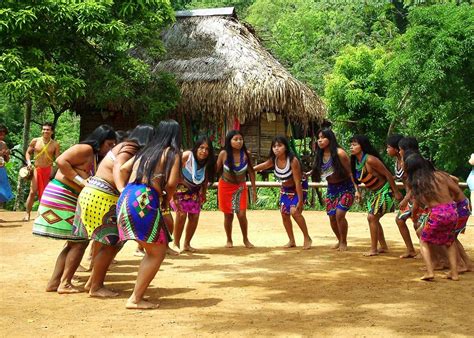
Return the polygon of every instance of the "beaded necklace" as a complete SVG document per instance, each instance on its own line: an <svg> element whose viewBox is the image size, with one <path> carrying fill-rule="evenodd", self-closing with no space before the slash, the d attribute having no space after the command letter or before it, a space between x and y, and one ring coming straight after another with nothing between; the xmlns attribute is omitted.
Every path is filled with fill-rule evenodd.
<svg viewBox="0 0 474 338"><path fill-rule="evenodd" d="M356 173L356 178L359 179L362 175L363 170L365 166L368 156L368 154L363 154L362 158L360 162L356 159L355 165Z"/></svg>

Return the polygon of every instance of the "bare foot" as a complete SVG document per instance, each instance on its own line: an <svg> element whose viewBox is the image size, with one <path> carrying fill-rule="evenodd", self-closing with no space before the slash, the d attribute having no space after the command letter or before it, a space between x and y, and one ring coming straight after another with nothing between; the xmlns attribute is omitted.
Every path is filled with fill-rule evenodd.
<svg viewBox="0 0 474 338"><path fill-rule="evenodd" d="M455 274L454 274L450 271L444 275L443 278L448 279L455 281L459 281L459 277L457 273Z"/></svg>
<svg viewBox="0 0 474 338"><path fill-rule="evenodd" d="M177 252L181 252L180 246L175 244L176 243L172 243L170 246L171 249Z"/></svg>
<svg viewBox="0 0 474 338"><path fill-rule="evenodd" d="M30 213L26 213L24 217L23 216L22 221L30 221Z"/></svg>
<svg viewBox="0 0 474 338"><path fill-rule="evenodd" d="M167 250L167 254L173 256L177 256L181 253L178 251L176 251L168 247Z"/></svg>
<svg viewBox="0 0 474 338"><path fill-rule="evenodd" d="M379 253L379 254L388 252L388 248L381 248L376 251Z"/></svg>
<svg viewBox="0 0 474 338"><path fill-rule="evenodd" d="M417 254L417 253L413 251L414 252L407 252L399 256L400 259L413 258L415 258Z"/></svg>
<svg viewBox="0 0 474 338"><path fill-rule="evenodd" d="M340 245L339 241L338 243L332 246L331 245L331 249L339 249Z"/></svg>
<svg viewBox="0 0 474 338"><path fill-rule="evenodd" d="M232 241L228 241L225 246L225 248L233 248L233 242Z"/></svg>
<svg viewBox="0 0 474 338"><path fill-rule="evenodd" d="M143 257L145 256L145 252L141 250L137 249L136 249L134 253L134 256L139 257Z"/></svg>
<svg viewBox="0 0 474 338"><path fill-rule="evenodd" d="M58 288L60 283L56 281L54 282L50 282L48 283L46 288L45 291L48 292L56 292Z"/></svg>
<svg viewBox="0 0 474 338"><path fill-rule="evenodd" d="M340 243L339 247L339 251L347 251L347 243Z"/></svg>
<svg viewBox="0 0 474 338"><path fill-rule="evenodd" d="M311 249L312 243L312 239L310 238L308 238L304 240L303 250L307 250Z"/></svg>
<svg viewBox="0 0 474 338"><path fill-rule="evenodd" d="M434 275L432 274L428 274L428 273L426 274L420 278L420 280L425 281L433 281L434 279Z"/></svg>
<svg viewBox="0 0 474 338"><path fill-rule="evenodd" d="M118 293L108 289L104 287L103 287L93 291L92 292L92 288L89 292L89 296L92 297L98 297L105 298L114 297L118 296Z"/></svg>
<svg viewBox="0 0 474 338"><path fill-rule="evenodd" d="M157 309L159 306L159 304L155 304L144 300L143 299L137 302L138 303L133 302L129 299L126 304L126 308L129 309Z"/></svg>
<svg viewBox="0 0 474 338"><path fill-rule="evenodd" d="M291 241L290 241L285 245L282 247L287 248L291 248L296 247L296 246L295 242Z"/></svg>
<svg viewBox="0 0 474 338"><path fill-rule="evenodd" d="M80 265L79 266L76 270L78 272L89 272L92 270L89 268L85 268L84 266Z"/></svg>
<svg viewBox="0 0 474 338"><path fill-rule="evenodd" d="M68 283L64 285L60 285L57 289L57 293L60 294L67 294L80 293L84 291L81 289L69 283Z"/></svg>
<svg viewBox="0 0 474 338"><path fill-rule="evenodd" d="M249 248L254 248L254 246L249 240L245 240L247 241L244 241L244 245L245 247L251 249Z"/></svg>
<svg viewBox="0 0 474 338"><path fill-rule="evenodd" d="M189 245L185 245L183 249L183 251L188 252L189 252L193 253L197 251L198 250Z"/></svg>
<svg viewBox="0 0 474 338"><path fill-rule="evenodd" d="M380 255L378 254L381 252L377 251L370 251L368 252L363 254L363 256L368 257Z"/></svg>

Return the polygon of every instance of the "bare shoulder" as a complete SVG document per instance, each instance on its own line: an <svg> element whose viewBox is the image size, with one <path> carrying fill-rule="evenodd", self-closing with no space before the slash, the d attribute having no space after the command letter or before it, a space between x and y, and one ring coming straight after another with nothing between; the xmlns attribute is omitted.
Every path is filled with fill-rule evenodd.
<svg viewBox="0 0 474 338"><path fill-rule="evenodd" d="M218 156L218 158L225 159L227 155L226 151L225 150L221 150Z"/></svg>
<svg viewBox="0 0 474 338"><path fill-rule="evenodd" d="M381 165L382 163L377 157L372 155L368 155L367 159L367 163L370 165Z"/></svg>
<svg viewBox="0 0 474 338"><path fill-rule="evenodd" d="M187 161L191 155L192 153L192 151L190 150L186 150L188 151L184 151L182 156L182 160L185 161Z"/></svg>
<svg viewBox="0 0 474 338"><path fill-rule="evenodd" d="M347 153L344 149L340 148L337 149L337 153L340 159L341 158L349 158L348 154Z"/></svg>
<svg viewBox="0 0 474 338"><path fill-rule="evenodd" d="M300 167L300 163L297 157L296 156L294 157L293 158L291 162L292 167L298 167L298 168Z"/></svg>

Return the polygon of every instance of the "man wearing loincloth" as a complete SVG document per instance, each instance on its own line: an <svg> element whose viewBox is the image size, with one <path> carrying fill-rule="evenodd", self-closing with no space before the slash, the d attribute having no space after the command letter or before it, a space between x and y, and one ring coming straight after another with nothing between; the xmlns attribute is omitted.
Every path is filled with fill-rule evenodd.
<svg viewBox="0 0 474 338"><path fill-rule="evenodd" d="M59 143L52 139L52 135L54 134L54 128L52 123L46 122L42 124L42 136L38 138L34 138L29 145L25 157L29 166L32 166L31 157L33 154L34 164L34 172L30 187L30 191L26 203L26 214L23 220L28 222L30 219L30 215L36 194L38 196L38 200L41 200L42 193L49 182L51 177L53 164L55 160L60 154Z"/></svg>

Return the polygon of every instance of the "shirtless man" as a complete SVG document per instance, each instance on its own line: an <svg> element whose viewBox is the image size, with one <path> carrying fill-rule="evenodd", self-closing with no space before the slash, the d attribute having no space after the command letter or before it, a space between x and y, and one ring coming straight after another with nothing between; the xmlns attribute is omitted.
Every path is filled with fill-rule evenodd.
<svg viewBox="0 0 474 338"><path fill-rule="evenodd" d="M31 211L34 201L36 195L38 195L38 200L41 200L43 192L50 180L54 161L60 154L59 143L52 139L52 135L54 134L54 129L52 123L46 122L42 124L42 136L38 138L34 138L29 145L25 156L28 166L32 166L31 160L31 156L33 153L34 165L35 169L31 183L30 190L26 203L26 213L23 219L25 221L29 221Z"/></svg>

